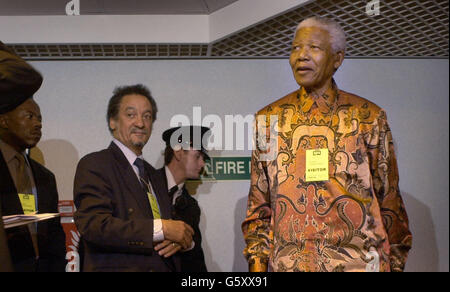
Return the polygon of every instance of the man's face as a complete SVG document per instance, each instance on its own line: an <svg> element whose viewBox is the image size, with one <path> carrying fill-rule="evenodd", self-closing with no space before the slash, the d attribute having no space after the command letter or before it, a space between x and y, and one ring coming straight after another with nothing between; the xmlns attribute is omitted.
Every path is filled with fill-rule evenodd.
<svg viewBox="0 0 450 292"><path fill-rule="evenodd" d="M14 110L1 116L0 119L0 127L4 130L4 134L3 138L5 142L12 146L20 152L24 151L25 149L34 147L40 140L42 136L42 118L39 106L34 100L30 98Z"/></svg>
<svg viewBox="0 0 450 292"><path fill-rule="evenodd" d="M299 85L308 90L318 90L327 89L331 84L332 77L334 73L339 67L343 60L344 52L333 53L330 41L330 36L327 30L315 26L302 28L298 30L293 41L292 50L290 58L290 64L292 68L295 79Z"/></svg>
<svg viewBox="0 0 450 292"><path fill-rule="evenodd" d="M122 143L138 155L142 154L142 150L150 137L152 130L153 119L152 112L152 106L146 97L138 94L131 94L123 97L120 106L118 116L109 120L110 127L113 131L113 136Z"/></svg>
<svg viewBox="0 0 450 292"><path fill-rule="evenodd" d="M184 166L186 177L188 179L197 179L199 178L203 168L205 165L205 163L203 155L200 151L196 150L178 150L182 152L181 161L181 162Z"/></svg>

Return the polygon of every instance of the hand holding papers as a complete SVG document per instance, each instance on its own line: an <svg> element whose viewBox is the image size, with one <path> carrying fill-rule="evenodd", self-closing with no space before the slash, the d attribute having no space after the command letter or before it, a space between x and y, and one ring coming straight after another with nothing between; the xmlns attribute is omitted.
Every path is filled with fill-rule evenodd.
<svg viewBox="0 0 450 292"><path fill-rule="evenodd" d="M5 230L6 229L31 223L50 219L58 217L61 214L57 213L46 213L42 214L32 214L22 215L24 214L17 215L3 216L4 226Z"/></svg>

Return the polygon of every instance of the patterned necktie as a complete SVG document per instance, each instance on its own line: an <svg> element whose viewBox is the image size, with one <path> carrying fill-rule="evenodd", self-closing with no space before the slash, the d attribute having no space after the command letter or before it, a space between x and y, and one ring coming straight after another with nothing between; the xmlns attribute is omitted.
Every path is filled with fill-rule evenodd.
<svg viewBox="0 0 450 292"><path fill-rule="evenodd" d="M148 187L149 179L145 171L143 159L137 158L134 163L134 165L138 167L139 173L140 182L143 188L145 193L147 193L150 191Z"/></svg>
<svg viewBox="0 0 450 292"><path fill-rule="evenodd" d="M27 171L27 166L25 158L22 154L17 153L15 156L19 163L19 167L17 169L16 180L17 178L17 190L19 194L32 195L32 187L31 180ZM39 257L39 251L37 233L37 224L28 224L27 226L30 233L36 258L37 260Z"/></svg>
<svg viewBox="0 0 450 292"><path fill-rule="evenodd" d="M15 157L18 160L19 164L17 170L16 178L17 188L18 193L25 194L31 194L32 192L31 180L27 172L27 165L24 156L21 154L17 153Z"/></svg>
<svg viewBox="0 0 450 292"><path fill-rule="evenodd" d="M137 158L134 163L138 168L139 172L140 181L144 191L147 194L150 205L154 219L161 219L161 215L157 199L155 195L151 192L150 185L150 181L148 176L145 171L143 159Z"/></svg>
<svg viewBox="0 0 450 292"><path fill-rule="evenodd" d="M174 194L178 191L178 186L176 185L170 189L168 195L169 193L170 202L174 202L173 201Z"/></svg>

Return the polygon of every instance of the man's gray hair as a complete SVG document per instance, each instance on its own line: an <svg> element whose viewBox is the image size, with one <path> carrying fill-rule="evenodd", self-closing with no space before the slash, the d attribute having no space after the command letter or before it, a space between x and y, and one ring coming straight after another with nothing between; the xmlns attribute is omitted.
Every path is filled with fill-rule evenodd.
<svg viewBox="0 0 450 292"><path fill-rule="evenodd" d="M345 52L346 46L346 37L345 33L340 25L335 21L331 19L317 16L313 16L302 21L297 27L296 32L301 28L310 27L318 27L324 29L328 31L330 35L330 40L333 52L335 53L339 51Z"/></svg>

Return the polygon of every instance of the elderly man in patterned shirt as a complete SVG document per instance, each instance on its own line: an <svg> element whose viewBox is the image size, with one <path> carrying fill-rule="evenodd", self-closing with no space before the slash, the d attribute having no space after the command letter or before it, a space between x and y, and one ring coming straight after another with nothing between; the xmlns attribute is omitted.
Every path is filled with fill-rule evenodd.
<svg viewBox="0 0 450 292"><path fill-rule="evenodd" d="M249 263L249 271L403 271L412 242L407 216L398 186L398 172L392 137L385 111L370 101L339 89L334 81L333 76L343 62L346 42L343 30L335 21L325 18L313 17L300 22L293 41L290 63L295 79L300 86L298 90L267 106L258 112L255 130L256 146L252 155L251 187L248 200L247 216L242 225L246 246L244 253ZM264 145L270 138L270 117L275 117L276 122L271 133L276 129L275 144ZM264 159L266 151L275 152L274 159Z"/></svg>

